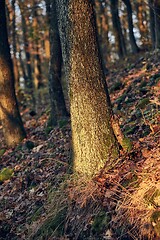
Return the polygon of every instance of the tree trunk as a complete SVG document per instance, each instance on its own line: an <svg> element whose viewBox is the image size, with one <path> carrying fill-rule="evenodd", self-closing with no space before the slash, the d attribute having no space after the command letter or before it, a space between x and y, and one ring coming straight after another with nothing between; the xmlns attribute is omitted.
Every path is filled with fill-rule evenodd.
<svg viewBox="0 0 160 240"><path fill-rule="evenodd" d="M14 80L13 67L11 59L10 51L9 47L7 29L6 21L5 8L5 0L1 0L0 3L0 118L2 123L4 136L6 141L7 145L13 147L17 144L26 136L25 133L19 111L15 93L14 84Z"/></svg>
<svg viewBox="0 0 160 240"><path fill-rule="evenodd" d="M13 64L14 70L15 84L15 88L18 93L19 87L19 76L18 63L16 55L17 55L17 51L16 38L16 21L15 6L15 0L12 0L12 15L13 13L12 22L12 36L13 52Z"/></svg>
<svg viewBox="0 0 160 240"><path fill-rule="evenodd" d="M154 50L155 46L156 39L155 34L155 20L154 11L153 0L149 0L148 2L149 6L150 21L150 27L151 41L152 47Z"/></svg>
<svg viewBox="0 0 160 240"><path fill-rule="evenodd" d="M121 58L125 56L126 54L126 47L124 37L122 31L121 25L118 12L118 0L110 0L111 6L112 20L114 31L115 37L118 53L119 58Z"/></svg>
<svg viewBox="0 0 160 240"><path fill-rule="evenodd" d="M130 0L123 0L123 1L126 6L127 10L128 24L129 32L129 36L131 47L133 53L137 53L139 50L138 46L137 46L133 30L133 26L132 13L132 8Z"/></svg>
<svg viewBox="0 0 160 240"><path fill-rule="evenodd" d="M146 19L144 15L145 15L146 9L146 5L145 1L139 0L137 0L136 5L137 15L138 23L139 33L140 31L142 45L145 47L147 46L149 41L148 40L148 28Z"/></svg>
<svg viewBox="0 0 160 240"><path fill-rule="evenodd" d="M22 30L24 46L25 55L26 59L27 76L27 78L26 87L29 93L33 96L34 93L33 84L32 72L31 63L30 46L28 39L27 32L28 29L27 28L28 23L29 25L28 21L28 17L25 17L24 4L21 0L19 0L19 6L21 14ZM34 99L33 101L35 101Z"/></svg>
<svg viewBox="0 0 160 240"><path fill-rule="evenodd" d="M34 0L33 3L34 4L33 9L33 37L34 45L33 43L34 55L34 82L35 90L39 89L44 86L42 75L41 63L40 50L39 37L40 39L39 33L39 29L38 29L40 24L38 18L38 13L37 8L38 10L38 4L37 0Z"/></svg>
<svg viewBox="0 0 160 240"><path fill-rule="evenodd" d="M102 55L104 60L104 64L105 64L111 60L110 57L110 49L109 32L109 28L108 11L107 4L106 2L104 6L104 2L99 2L99 1L95 3L95 8L94 6L96 13L96 20L99 36L100 37L99 39L101 50Z"/></svg>
<svg viewBox="0 0 160 240"><path fill-rule="evenodd" d="M52 124L53 126L57 124L57 122L58 122L64 118L69 116L69 115L66 108L64 96L61 83L61 79L62 61L62 54L60 40L58 26L56 10L55 1L53 0L51 1L47 1L48 6L47 9L49 19L50 31L50 48L51 50L50 54L51 58L50 57L49 76L49 88L51 103L51 116Z"/></svg>
<svg viewBox="0 0 160 240"><path fill-rule="evenodd" d="M154 7L155 23L155 48L156 48L160 49L160 1L158 0L154 0Z"/></svg>
<svg viewBox="0 0 160 240"><path fill-rule="evenodd" d="M20 69L19 73L20 71L20 77L24 78L23 79L23 83L24 87L26 87L26 83L28 78L27 76L24 62L22 58L22 51L20 46L21 44L19 37L18 35L17 38L17 47L19 62L19 68L20 66L19 71Z"/></svg>
<svg viewBox="0 0 160 240"><path fill-rule="evenodd" d="M111 112L110 103L105 80L98 45L95 18L93 11L92 0L56 0L58 13L59 27L65 71L70 83L70 99L71 119L74 165L74 171L90 178L97 175L100 171L102 169L113 164L118 155L118 145L111 126Z"/></svg>

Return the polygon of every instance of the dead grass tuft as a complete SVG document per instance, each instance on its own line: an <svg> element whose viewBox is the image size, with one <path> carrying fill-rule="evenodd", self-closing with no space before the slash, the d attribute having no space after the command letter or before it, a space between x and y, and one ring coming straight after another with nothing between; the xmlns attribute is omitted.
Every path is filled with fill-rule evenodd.
<svg viewBox="0 0 160 240"><path fill-rule="evenodd" d="M158 147L146 160L143 164L143 168L141 172L137 173L138 180L136 182L139 184L132 184L124 187L121 183L122 181L112 184L120 187L115 189L112 193L112 201L117 199L115 204L114 213L112 219L112 225L114 229L119 229L119 233L117 230L119 237L118 239L123 239L124 236L128 236L129 239L159 239L160 235L160 229L159 227L160 221L160 169L159 165L160 159L159 154L160 150Z"/></svg>
<svg viewBox="0 0 160 240"><path fill-rule="evenodd" d="M73 238L74 240L78 239L81 234L90 228L93 222L94 217L98 215L101 211L102 207L102 197L103 195L99 186L94 180L86 181L86 179L80 178L75 177L75 175L72 176L70 175L55 189L49 193L49 201L47 205L46 205L48 212L44 218L37 222L32 225L30 231L31 231L30 240L53 239L61 239L62 236ZM88 231L86 234L91 235Z"/></svg>

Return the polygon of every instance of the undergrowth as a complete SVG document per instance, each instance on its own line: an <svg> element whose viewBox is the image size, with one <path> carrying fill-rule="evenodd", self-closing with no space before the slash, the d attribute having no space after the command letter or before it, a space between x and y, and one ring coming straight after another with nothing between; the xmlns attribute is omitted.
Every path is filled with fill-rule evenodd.
<svg viewBox="0 0 160 240"><path fill-rule="evenodd" d="M74 175L69 175L55 188L50 191L47 207L47 216L39 222L33 224L30 239L38 240L43 239L48 239L85 240L89 239L93 240L112 239L158 239L160 236L160 225L159 221L160 217L160 186L159 182L160 178L158 166L158 159L152 163L152 168L150 168L151 160L143 158L140 151L134 149L131 153L127 154L120 159L117 166L100 176L87 182L84 178L79 178ZM137 168L137 164L142 164L143 161L143 168L138 173ZM154 155L158 154L158 147Z"/></svg>

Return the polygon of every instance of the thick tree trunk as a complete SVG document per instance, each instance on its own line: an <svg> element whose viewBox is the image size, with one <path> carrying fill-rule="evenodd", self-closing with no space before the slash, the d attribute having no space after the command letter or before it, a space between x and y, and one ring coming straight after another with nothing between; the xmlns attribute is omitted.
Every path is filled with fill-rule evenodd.
<svg viewBox="0 0 160 240"><path fill-rule="evenodd" d="M126 47L124 37L122 31L121 25L118 12L118 0L110 0L111 7L112 19L113 26L114 30L115 37L118 53L119 58L121 58L125 56L126 54Z"/></svg>
<svg viewBox="0 0 160 240"><path fill-rule="evenodd" d="M54 0L51 1L47 0L47 4L49 4L49 6L47 6L47 11L49 19L50 31L50 46L51 52L50 50L50 55L49 78L49 88L51 103L51 117L53 126L57 124L58 122L66 117L70 116L69 115L67 111L65 101L62 87L61 82L62 59L62 55L60 39L59 34L57 18L55 2Z"/></svg>
<svg viewBox="0 0 160 240"><path fill-rule="evenodd" d="M12 64L8 40L6 21L5 8L5 0L1 0L0 3L0 119L2 123L4 136L6 141L7 145L13 147L17 144L26 136L25 133L20 115L18 108L18 106L15 94L14 83L13 65Z"/></svg>
<svg viewBox="0 0 160 240"><path fill-rule="evenodd" d="M132 13L132 8L130 0L123 0L123 1L126 6L127 10L128 24L129 32L129 36L131 47L133 53L137 53L139 50L138 46L137 46L133 30L133 26Z"/></svg>
<svg viewBox="0 0 160 240"><path fill-rule="evenodd" d="M102 69L102 65L98 47L97 36L95 21L95 17L93 11L92 0L56 0L58 13L59 25L59 29L62 47L62 52L66 74L70 83L70 94L72 137L73 145L74 167L74 171L85 176L92 177L99 173L99 171L107 166L112 165L118 155L118 145L114 135L110 120L111 120L111 114L110 103L104 76Z"/></svg>

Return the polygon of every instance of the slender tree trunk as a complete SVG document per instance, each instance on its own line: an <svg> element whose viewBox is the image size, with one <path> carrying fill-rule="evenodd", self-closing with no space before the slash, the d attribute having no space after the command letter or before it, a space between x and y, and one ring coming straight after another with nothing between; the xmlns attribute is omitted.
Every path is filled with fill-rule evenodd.
<svg viewBox="0 0 160 240"><path fill-rule="evenodd" d="M98 30L98 31L100 38L99 40L101 41L100 43L101 47L101 51L103 56L104 61L106 61L103 63L106 63L110 61L110 49L109 32L108 14L107 3L104 6L103 4L105 3L100 2L96 2L95 5L95 9L97 14L95 15L97 16L96 19Z"/></svg>
<svg viewBox="0 0 160 240"><path fill-rule="evenodd" d="M130 0L123 0L123 1L126 6L127 10L128 24L129 32L129 36L131 47L133 53L137 53L139 50L138 46L137 46L133 30L133 26L132 11L132 6Z"/></svg>
<svg viewBox="0 0 160 240"><path fill-rule="evenodd" d="M145 19L144 14L146 10L146 5L145 1L141 0L137 0L136 5L137 15L138 23L139 33L140 31L142 45L144 46L148 45L148 34L149 36L148 32L148 28L146 18Z"/></svg>
<svg viewBox="0 0 160 240"><path fill-rule="evenodd" d="M109 23L108 10L108 6L106 6L104 10L104 15L102 21L102 25L104 33L104 36L106 48L106 57L105 55L106 62L109 62L111 59L110 55L111 55L110 51L111 51L110 47L111 48L110 44L109 35Z"/></svg>
<svg viewBox="0 0 160 240"><path fill-rule="evenodd" d="M29 44L26 33L27 29L25 20L22 14L22 25L23 37L25 49L26 61L27 69L27 73L28 77L26 85L28 87L26 88L33 89L32 71L31 64L30 49Z"/></svg>
<svg viewBox="0 0 160 240"><path fill-rule="evenodd" d="M153 0L149 0L148 3L149 3L149 7L150 21L150 27L151 41L152 47L154 50L155 46L156 39L155 34L155 22L154 9Z"/></svg>
<svg viewBox="0 0 160 240"><path fill-rule="evenodd" d="M155 48L158 48L159 50L160 46L160 1L158 0L154 0L154 7L155 23Z"/></svg>
<svg viewBox="0 0 160 240"><path fill-rule="evenodd" d="M19 76L18 63L16 55L17 55L17 51L16 38L16 22L15 7L15 0L12 0L12 15L13 13L12 22L12 36L13 52L13 64L14 70L15 84L15 88L17 92L19 88Z"/></svg>
<svg viewBox="0 0 160 240"><path fill-rule="evenodd" d="M33 49L32 53L33 59L33 76L34 82L33 87L34 85L35 101L35 106L37 113L40 109L42 104L43 98L41 89L44 87L44 80L42 72L42 60L40 54L41 50L40 39L41 38L39 34L40 33L39 29L40 25L38 10L39 6L39 2L37 0L33 0L33 18L32 22L33 40Z"/></svg>
<svg viewBox="0 0 160 240"><path fill-rule="evenodd" d="M120 15L120 20L122 28L122 31L125 41L126 44L127 42L126 47L128 43L127 41L128 41L127 37L128 39L127 28L128 30L127 19L126 9L122 9L121 16ZM121 8L121 5L118 7Z"/></svg>
<svg viewBox="0 0 160 240"><path fill-rule="evenodd" d="M52 124L56 126L57 122L64 118L69 116L66 107L63 91L61 83L61 79L62 61L62 55L61 46L58 27L57 16L55 2L54 0L50 1L48 0L47 3L48 5L47 10L49 18L50 32L50 47L51 51L50 53L51 59L50 57L49 76L49 88L51 103L51 112Z"/></svg>
<svg viewBox="0 0 160 240"><path fill-rule="evenodd" d="M21 13L22 30L24 46L26 61L27 77L26 87L31 95L34 96L34 90L32 74L31 61L30 49L30 45L28 40L27 31L28 30L27 27L28 23L29 25L28 21L28 17L25 17L24 4L21 0L19 0L19 5ZM33 101L35 101L34 99Z"/></svg>
<svg viewBox="0 0 160 240"><path fill-rule="evenodd" d="M34 48L33 46L34 52L34 85L36 90L41 88L43 86L42 75L41 63L40 50L39 38L40 38L39 34L39 30L38 29L40 24L38 20L38 14L37 10L38 8L38 4L37 0L34 0L33 3L34 4L33 9L33 26Z"/></svg>
<svg viewBox="0 0 160 240"><path fill-rule="evenodd" d="M45 52L45 56L47 60L47 63L50 58L50 47L49 36L49 32L48 29L45 33L44 42Z"/></svg>
<svg viewBox="0 0 160 240"><path fill-rule="evenodd" d="M126 54L126 47L124 37L122 31L121 25L118 12L118 0L110 0L111 6L112 20L115 36L116 42L118 53L119 58L121 58L125 56Z"/></svg>
<svg viewBox="0 0 160 240"><path fill-rule="evenodd" d="M17 37L17 48L19 59L20 72L21 74L19 75L23 78L24 84L24 89L26 87L26 83L28 78L27 76L24 62L22 58L22 51L20 45L21 45L20 40L18 35Z"/></svg>
<svg viewBox="0 0 160 240"><path fill-rule="evenodd" d="M14 80L13 67L11 59L10 51L9 47L7 29L6 21L5 8L5 0L1 0L0 3L0 119L2 123L4 136L6 141L7 145L13 147L21 141L26 135L23 126L19 111L15 93L14 84Z"/></svg>
<svg viewBox="0 0 160 240"><path fill-rule="evenodd" d="M70 83L70 102L73 149L74 163L74 171L85 176L92 177L99 173L101 169L113 164L118 154L118 149L117 144L110 121L111 119L111 112L110 103L105 80L102 68L102 64L100 56L97 38L97 34L94 14L91 0L56 0L58 13L59 27L65 71Z"/></svg>

